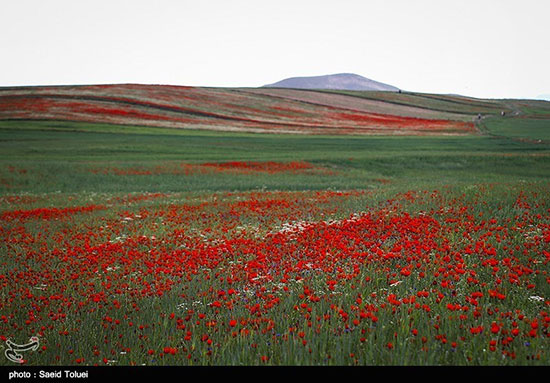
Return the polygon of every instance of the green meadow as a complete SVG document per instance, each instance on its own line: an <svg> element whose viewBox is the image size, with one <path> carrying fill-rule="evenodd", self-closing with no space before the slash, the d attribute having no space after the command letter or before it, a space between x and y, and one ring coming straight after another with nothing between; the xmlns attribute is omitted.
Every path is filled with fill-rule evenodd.
<svg viewBox="0 0 550 383"><path fill-rule="evenodd" d="M428 188L451 184L530 182L544 182L550 179L550 148L548 120L534 119L495 119L485 122L486 135L425 137L419 136L320 136L231 133L69 122L21 121L0 121L0 194L68 192L171 192L237 190L275 190L366 189L395 187L399 189ZM183 163L193 164L226 161L305 161L331 172L300 172L237 174L226 173L185 175L168 172L155 172L155 168L175 167ZM100 171L109 168L142 170L141 174L119 175Z"/></svg>

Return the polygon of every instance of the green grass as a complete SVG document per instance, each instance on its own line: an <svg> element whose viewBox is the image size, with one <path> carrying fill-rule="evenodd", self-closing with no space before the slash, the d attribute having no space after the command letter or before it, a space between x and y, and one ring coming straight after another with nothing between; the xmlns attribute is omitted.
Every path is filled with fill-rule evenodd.
<svg viewBox="0 0 550 383"><path fill-rule="evenodd" d="M498 136L513 138L518 138L534 140L550 140L550 119L540 118L532 117L526 118L513 117L509 118L493 118L489 119L484 123L489 133Z"/></svg>
<svg viewBox="0 0 550 383"><path fill-rule="evenodd" d="M270 135L262 134L223 133L128 126L120 127L101 124L58 122L0 122L0 193L7 194L26 192L74 192L89 191L102 192L165 192L267 189L272 190L367 189L383 186L378 180L382 178L391 181L391 185L404 187L458 183L548 180L550 176L550 143L534 143L515 140L516 136L416 137ZM307 161L335 172L332 176L320 173L239 174L220 173L215 176L199 174L188 175L172 174L131 175L95 174L94 169L111 168L152 170L156 167L176 166L183 163L237 161ZM541 135L529 137L547 137L543 122L530 127ZM503 133L490 124L491 132Z"/></svg>

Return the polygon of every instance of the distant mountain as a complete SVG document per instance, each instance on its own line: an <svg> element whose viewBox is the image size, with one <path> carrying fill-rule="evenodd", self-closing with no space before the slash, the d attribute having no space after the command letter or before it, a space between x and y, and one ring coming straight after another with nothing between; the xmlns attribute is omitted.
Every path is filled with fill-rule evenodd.
<svg viewBox="0 0 550 383"><path fill-rule="evenodd" d="M264 85L263 87L291 88L300 89L323 89L346 90L371 91L398 91L399 89L393 86L372 80L356 74L346 73L336 74L319 76L305 77L295 77L286 79L272 84Z"/></svg>
<svg viewBox="0 0 550 383"><path fill-rule="evenodd" d="M538 96L537 95L536 99L541 100L545 100L550 101L550 94L543 94Z"/></svg>

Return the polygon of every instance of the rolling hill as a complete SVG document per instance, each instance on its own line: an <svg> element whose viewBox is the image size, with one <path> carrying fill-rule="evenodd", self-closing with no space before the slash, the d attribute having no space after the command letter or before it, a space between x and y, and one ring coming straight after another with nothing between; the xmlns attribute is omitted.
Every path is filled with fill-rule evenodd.
<svg viewBox="0 0 550 383"><path fill-rule="evenodd" d="M396 135L471 134L477 132L472 120L479 110L492 109L497 110L495 105L482 102L472 102L465 111L461 102L451 98L437 99L425 98L425 105L415 105L415 101L385 99L386 92L377 92L367 98L360 92L348 94L284 89L258 88L212 88L154 85L121 84L116 85L13 87L0 89L0 120L29 120L78 121L128 125L154 126L174 128L273 133L326 134L383 134ZM431 103L443 103L445 107L431 109Z"/></svg>
<svg viewBox="0 0 550 383"><path fill-rule="evenodd" d="M468 135L481 133L478 116L500 118L503 112L507 118L524 118L531 115L546 119L549 113L548 102L529 100L485 100L459 96L427 94L406 92L327 90L309 90L274 88L213 88L158 85L120 84L110 85L12 87L0 88L0 121L67 121L140 126L237 132L341 135Z"/></svg>

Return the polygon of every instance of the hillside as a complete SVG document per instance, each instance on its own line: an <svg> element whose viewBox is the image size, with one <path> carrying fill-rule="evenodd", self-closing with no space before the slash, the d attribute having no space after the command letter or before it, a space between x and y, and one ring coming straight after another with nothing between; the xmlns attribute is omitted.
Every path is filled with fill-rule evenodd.
<svg viewBox="0 0 550 383"><path fill-rule="evenodd" d="M443 100L427 99L427 103L418 103L419 96L391 93L406 100L388 99L389 92L374 92L366 98L363 92L333 93L285 89L257 88L211 88L153 85L112 85L25 87L0 88L0 120L31 120L72 121L173 128L272 133L325 134L431 135L444 134L460 135L477 133L473 122L477 113L491 111L497 114L500 106L471 99L467 103L447 97ZM431 104L444 103L445 107L435 107Z"/></svg>
<svg viewBox="0 0 550 383"><path fill-rule="evenodd" d="M478 115L483 115L483 122L494 117L500 118L503 111L507 119L534 116L546 119L550 111L549 102L529 100L484 100L458 96L410 93L327 90L308 90L269 88L216 88L150 85L123 84L112 85L21 87L0 88L0 120L11 121L33 120L87 122L126 125L239 132L311 134L340 135L344 134L363 135L466 135L479 133Z"/></svg>

